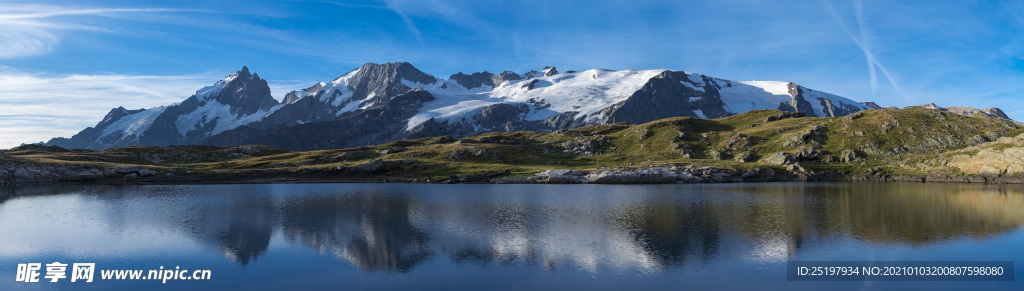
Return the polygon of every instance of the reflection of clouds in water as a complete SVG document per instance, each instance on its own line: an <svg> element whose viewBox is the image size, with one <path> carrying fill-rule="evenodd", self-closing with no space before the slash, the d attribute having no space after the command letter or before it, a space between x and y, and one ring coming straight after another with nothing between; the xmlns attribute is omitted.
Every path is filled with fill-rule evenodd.
<svg viewBox="0 0 1024 291"><path fill-rule="evenodd" d="M793 247L790 243L789 237L782 235L776 235L754 242L751 248L750 260L759 263L780 263L788 260Z"/></svg>
<svg viewBox="0 0 1024 291"><path fill-rule="evenodd" d="M586 209L586 205L575 208L550 208L526 204L514 205L503 204L492 209L480 210L485 207L468 207L464 205L433 205L436 209L428 212L438 214L436 219L420 219L417 225L432 236L432 243L439 249L457 250L452 253L456 260L474 258L479 260L481 256L486 256L485 263L524 262L540 264L550 269L559 266L573 266L595 274L602 267L629 270L652 271L659 267L631 233L627 229L617 226L603 214L593 209Z"/></svg>
<svg viewBox="0 0 1024 291"><path fill-rule="evenodd" d="M567 268L598 274L605 271L655 273L671 269L703 268L726 259L769 265L784 262L807 250L826 249L831 245L853 240L859 243L915 246L968 237L982 239L1017 229L1024 223L1024 195L1013 187L945 184L839 184L799 187L784 184L731 186L698 185L637 187L609 186L598 188L551 187L535 185L293 185L240 185L43 188L18 192L0 191L0 232L14 234L0 239L3 256L54 253L99 254L114 247L125 256L153 254L158 249L184 253L210 246L232 261L245 265L265 254L272 241L303 245L319 253L330 255L367 271L408 272L432 258L444 258L460 264L529 264L551 271ZM44 221L29 220L52 210L61 214ZM464 189L485 189L472 195L451 194ZM32 240L32 236L52 239L49 243ZM273 235L283 236L284 240L272 240ZM52 196L48 193L79 193Z"/></svg>

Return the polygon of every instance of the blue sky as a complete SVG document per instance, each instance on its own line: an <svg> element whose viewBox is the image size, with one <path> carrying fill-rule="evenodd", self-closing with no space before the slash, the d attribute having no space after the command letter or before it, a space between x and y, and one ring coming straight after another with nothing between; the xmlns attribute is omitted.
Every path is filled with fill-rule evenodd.
<svg viewBox="0 0 1024 291"><path fill-rule="evenodd" d="M552 1L343 1L0 1L0 128L0 148L70 135L99 121L111 107L139 108L166 105L183 100L196 91L245 65L270 82L275 97L340 75L367 62L406 61L439 78L459 72L512 70L522 72L550 65L562 70L609 69L666 69L692 71L726 79L789 81L856 100L900 107L931 102L944 106L1002 107L1015 120L1024 120L1024 106L1018 101L1024 91L1024 4L1020 1Z"/></svg>

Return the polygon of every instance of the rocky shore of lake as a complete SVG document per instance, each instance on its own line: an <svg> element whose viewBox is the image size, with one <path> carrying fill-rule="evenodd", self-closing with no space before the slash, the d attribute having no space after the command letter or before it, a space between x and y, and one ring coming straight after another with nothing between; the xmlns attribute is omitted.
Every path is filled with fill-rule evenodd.
<svg viewBox="0 0 1024 291"><path fill-rule="evenodd" d="M138 166L122 166L111 168L102 168L80 165L51 165L28 163L7 162L0 164L0 184L44 183L61 182L111 181L109 180L131 181L139 178L156 176L158 172L153 168Z"/></svg>
<svg viewBox="0 0 1024 291"><path fill-rule="evenodd" d="M657 184L682 183L794 182L837 181L893 182L1009 183L1024 183L1024 174L1000 175L985 174L977 175L954 175L934 174L919 176L894 176L880 170L871 170L863 174L850 176L830 171L810 171L797 164L781 169L766 167L745 170L690 166L634 168L602 168L591 171L568 169L558 169L546 170L529 177L508 177L509 171L498 171L473 175L426 178L409 178L405 175L437 167L438 165L423 164L413 159L389 161L375 159L364 163L347 167L324 167L208 172L197 172L182 168L166 168L139 166L121 166L108 168L80 165L52 165L12 162L0 163L0 184L52 183L59 182L89 182L119 184L186 183L220 183L327 182L389 182L434 183L556 184Z"/></svg>

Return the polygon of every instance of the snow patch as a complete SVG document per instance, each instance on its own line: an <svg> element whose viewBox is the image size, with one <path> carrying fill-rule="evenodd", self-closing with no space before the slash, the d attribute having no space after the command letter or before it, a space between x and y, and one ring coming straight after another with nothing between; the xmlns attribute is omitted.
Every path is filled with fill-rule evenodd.
<svg viewBox="0 0 1024 291"><path fill-rule="evenodd" d="M267 111L261 110L249 115L239 116L231 113L231 106L222 104L215 100L210 100L193 111L179 116L175 122L178 132L184 137L190 132L198 129L210 123L215 123L213 130L208 134L212 136L262 119L268 115L284 106L285 104L276 105Z"/></svg>
<svg viewBox="0 0 1024 291"><path fill-rule="evenodd" d="M165 111L167 107L158 107L156 108L147 109L131 115L125 116L106 127L102 132L100 136L101 138L109 136L115 133L123 133L121 140L123 140L130 136L137 136L149 129L155 118Z"/></svg>
<svg viewBox="0 0 1024 291"><path fill-rule="evenodd" d="M705 116L701 109L696 109L691 111L698 117L702 119L708 119L706 115Z"/></svg>
<svg viewBox="0 0 1024 291"><path fill-rule="evenodd" d="M705 92L704 86L706 86L706 82L703 80L702 75L691 73L686 73L687 77L690 82L680 81L680 83L696 91ZM699 85L693 85L697 83Z"/></svg>
<svg viewBox="0 0 1024 291"><path fill-rule="evenodd" d="M719 91L722 100L725 105L725 110L731 114L737 114L758 109L778 109L781 102L788 104L792 99L788 92L788 82L770 81L743 81L741 82L733 82L731 87L722 87Z"/></svg>
<svg viewBox="0 0 1024 291"><path fill-rule="evenodd" d="M204 100L208 97L220 92L224 87L226 83L224 80L220 80L213 85L204 87L197 91L194 95L200 100Z"/></svg>
<svg viewBox="0 0 1024 291"><path fill-rule="evenodd" d="M688 100L690 102L695 102L700 100L704 97L689 97Z"/></svg>

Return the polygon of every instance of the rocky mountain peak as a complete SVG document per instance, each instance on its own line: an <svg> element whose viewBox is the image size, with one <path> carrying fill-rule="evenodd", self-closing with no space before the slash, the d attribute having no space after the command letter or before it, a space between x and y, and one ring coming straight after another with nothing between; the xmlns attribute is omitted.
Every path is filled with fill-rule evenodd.
<svg viewBox="0 0 1024 291"><path fill-rule="evenodd" d="M374 104L383 100L387 100L405 93L414 88L405 84L433 84L437 82L436 78L419 70L412 65L406 62L390 63L381 64L373 63L366 63L356 71L347 85L353 89L355 98L370 98Z"/></svg>
<svg viewBox="0 0 1024 291"><path fill-rule="evenodd" d="M270 88L266 81L262 79L256 74L251 74L248 67L244 66L241 70L229 74L224 80L218 81L218 83L200 90L196 95L204 102L208 102L212 100L222 104L230 106L232 114L245 115L254 113L260 110L267 110L280 103L271 96Z"/></svg>
<svg viewBox="0 0 1024 291"><path fill-rule="evenodd" d="M398 82L401 80L406 80L418 83L427 84L432 84L436 82L436 78L421 71L408 62L397 62L384 64L370 63L366 63L361 67L355 77L357 83L364 81L368 78L374 81L379 81Z"/></svg>

